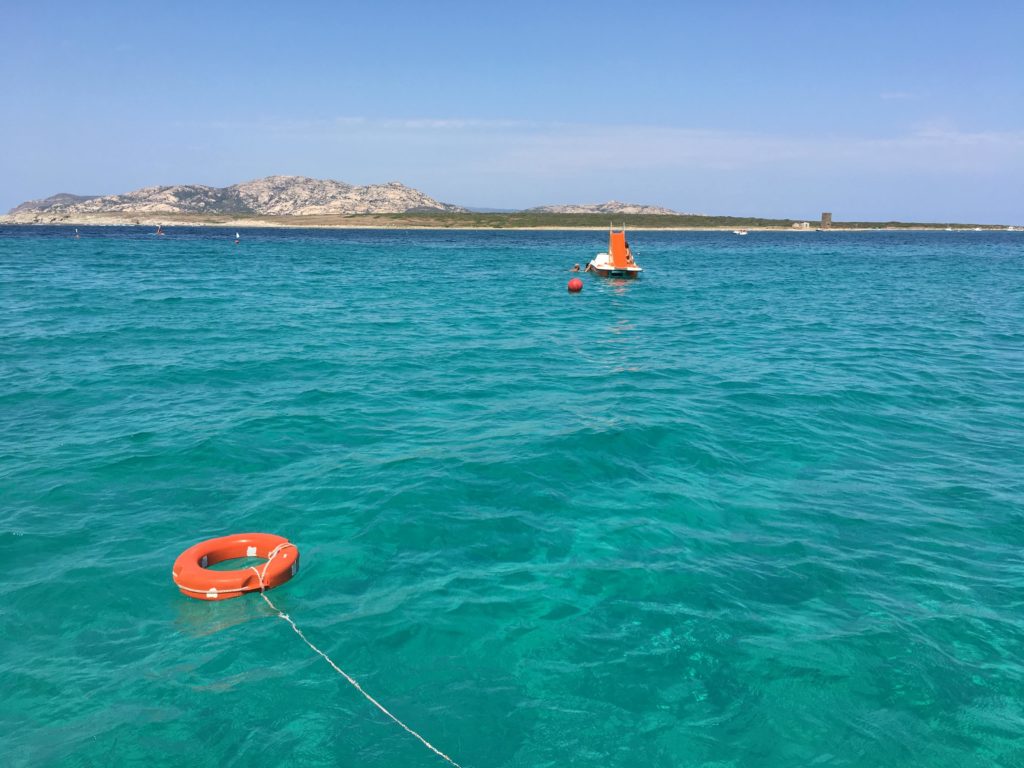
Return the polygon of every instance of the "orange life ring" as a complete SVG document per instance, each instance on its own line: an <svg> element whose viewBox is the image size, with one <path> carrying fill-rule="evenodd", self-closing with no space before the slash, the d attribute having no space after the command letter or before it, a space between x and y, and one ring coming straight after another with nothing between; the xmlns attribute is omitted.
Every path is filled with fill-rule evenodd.
<svg viewBox="0 0 1024 768"><path fill-rule="evenodd" d="M237 597L248 592L274 588L288 581L298 571L299 555L297 547L285 538L274 534L258 533L242 533L207 540L189 547L176 559L172 571L174 581L182 593L190 597L206 600L222 600ZM208 566L227 560L248 557L266 558L267 563L236 570L209 570Z"/></svg>

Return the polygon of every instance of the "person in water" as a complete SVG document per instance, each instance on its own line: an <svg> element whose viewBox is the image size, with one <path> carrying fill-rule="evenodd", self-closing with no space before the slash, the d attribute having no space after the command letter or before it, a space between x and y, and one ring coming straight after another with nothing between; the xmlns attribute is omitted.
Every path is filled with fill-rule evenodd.
<svg viewBox="0 0 1024 768"><path fill-rule="evenodd" d="M579 272L580 270L580 266L577 262L572 268L572 272Z"/></svg>

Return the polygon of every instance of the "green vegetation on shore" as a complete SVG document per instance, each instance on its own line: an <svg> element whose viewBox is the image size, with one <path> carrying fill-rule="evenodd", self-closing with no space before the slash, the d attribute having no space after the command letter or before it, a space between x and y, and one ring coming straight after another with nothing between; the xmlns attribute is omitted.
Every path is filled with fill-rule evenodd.
<svg viewBox="0 0 1024 768"><path fill-rule="evenodd" d="M120 213L97 213L80 216L40 216L32 223L43 224L173 225L186 226L262 226L305 227L498 229L605 229L611 224L632 229L762 229L791 230L799 220L728 216L643 214L639 215L622 215L532 212L491 213L427 211L386 214L268 215L217 213L148 213L143 215ZM959 223L833 221L832 228L852 230L889 229L964 229L980 227L984 229L1004 229L1003 225L982 225ZM809 228L816 229L818 222L810 219Z"/></svg>
<svg viewBox="0 0 1024 768"><path fill-rule="evenodd" d="M393 226L510 228L604 228L612 224L637 229L680 228L708 229L771 228L790 229L801 220L751 217L695 215L620 215L612 217L605 214L566 214L523 211L512 213L445 213L419 212L370 216L339 217L352 220L369 219L391 222ZM964 224L898 222L836 222L831 225L835 228L850 229L903 228L914 229L976 226ZM814 228L818 225L811 219L809 227Z"/></svg>
<svg viewBox="0 0 1024 768"><path fill-rule="evenodd" d="M273 221L284 225L385 227L392 228L469 228L502 229L532 228L571 229L576 228L603 229L612 224L633 229L717 229L764 228L791 229L799 220L750 217L693 215L620 215L613 217L603 214L571 214L536 212L490 213L458 213L418 211L398 214L367 214L331 216L273 217ZM843 229L942 229L948 226L963 228L976 226L963 224L897 222L833 222L833 227ZM261 220L270 221L271 217L252 217ZM816 221L809 221L811 229L817 226Z"/></svg>

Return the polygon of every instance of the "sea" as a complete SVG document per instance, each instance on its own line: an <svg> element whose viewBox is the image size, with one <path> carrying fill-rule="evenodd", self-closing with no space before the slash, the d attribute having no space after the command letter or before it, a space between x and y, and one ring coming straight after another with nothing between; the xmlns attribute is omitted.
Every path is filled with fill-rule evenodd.
<svg viewBox="0 0 1024 768"><path fill-rule="evenodd" d="M572 268L606 247L607 232L240 229L208 229L79 227L5 227L0 235L0 763L11 768L120 766L445 768L449 764L373 706L256 593L216 603L191 599L175 589L170 568L180 552L203 539L242 532L275 532L297 544L302 564L294 579L266 594L309 641L401 721L463 768L661 767L768 768L797 766L955 768L1024 765L1024 232L629 232L642 279L622 282L585 275L581 293L566 291Z"/></svg>

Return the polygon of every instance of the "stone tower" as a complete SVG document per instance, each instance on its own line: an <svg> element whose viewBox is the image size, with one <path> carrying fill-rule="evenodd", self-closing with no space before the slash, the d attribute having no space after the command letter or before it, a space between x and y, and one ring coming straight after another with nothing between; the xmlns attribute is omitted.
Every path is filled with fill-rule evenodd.
<svg viewBox="0 0 1024 768"><path fill-rule="evenodd" d="M832 224L832 212L823 212L821 215L821 223L820 225L822 229L830 229Z"/></svg>

